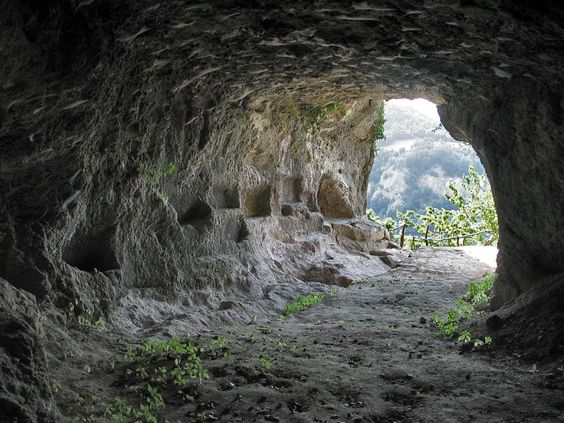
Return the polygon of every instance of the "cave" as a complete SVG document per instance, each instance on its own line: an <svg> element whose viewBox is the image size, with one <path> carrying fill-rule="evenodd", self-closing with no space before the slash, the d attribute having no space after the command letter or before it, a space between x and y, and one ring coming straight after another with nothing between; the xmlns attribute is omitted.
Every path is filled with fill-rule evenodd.
<svg viewBox="0 0 564 423"><path fill-rule="evenodd" d="M129 421L145 409L147 421L326 421L561 421L564 347L564 194L564 75L564 11L555 0L336 1L296 2L213 0L196 3L147 0L0 0L0 70L0 421L51 422L80 419ZM385 100L423 98L437 104L442 125L454 138L472 145L489 177L499 220L497 275L487 304L456 337L438 337L435 313L443 315L471 282L491 270L459 252L435 247L409 253L395 243L386 228L365 219L368 178L375 154L375 124ZM149 179L141 170L151 163L172 163L173 175L156 168Z"/></svg>

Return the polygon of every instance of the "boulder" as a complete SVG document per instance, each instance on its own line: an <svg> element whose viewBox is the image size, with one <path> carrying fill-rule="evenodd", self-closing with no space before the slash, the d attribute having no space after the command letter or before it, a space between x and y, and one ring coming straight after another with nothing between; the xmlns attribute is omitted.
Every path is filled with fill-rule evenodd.
<svg viewBox="0 0 564 423"><path fill-rule="evenodd" d="M328 218L354 218L354 209L350 199L350 187L341 179L334 176L326 176L321 180L318 195L318 200L321 213Z"/></svg>
<svg viewBox="0 0 564 423"><path fill-rule="evenodd" d="M389 234L387 230L380 225L369 220L355 220L331 223L334 236L338 244L349 251L366 253L376 255L375 252L387 247L389 238Z"/></svg>

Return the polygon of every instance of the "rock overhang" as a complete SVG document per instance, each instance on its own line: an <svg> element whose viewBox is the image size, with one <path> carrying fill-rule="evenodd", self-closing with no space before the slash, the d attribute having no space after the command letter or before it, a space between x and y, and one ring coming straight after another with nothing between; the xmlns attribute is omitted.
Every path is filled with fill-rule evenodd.
<svg viewBox="0 0 564 423"><path fill-rule="evenodd" d="M41 153L50 145L55 151L51 158L71 153L62 140L74 136L82 154L99 154L84 147L88 132L97 150L106 154L112 131L118 130L119 146L130 156L167 156L166 149L190 163L222 126L233 126L230 137L242 136L240 116L250 116L256 131L261 131L261 113L275 105L298 105L305 111L340 101L349 104L369 98L377 102L388 98L423 97L438 103L443 122L455 137L472 143L486 166L500 211L501 241L500 271L507 276L507 292L500 296L502 304L532 285L515 279L531 279L537 274L563 271L556 259L564 247L549 232L560 224L561 201L550 212L545 226L533 214L562 191L562 181L557 160L562 126L558 110L562 110L562 16L554 2L541 2L533 7L527 3L442 1L433 3L402 1L372 2L268 2L213 1L190 4L146 1L110 3L106 1L78 2L60 0L48 3L51 13L61 15L61 22L45 19L45 7L28 2L10 6L12 21L31 28L8 27L3 34L15 34L6 50L22 61L34 65L9 75L2 88L9 100L3 110L9 121L4 134L6 169L18 169L5 178L12 184L23 185L29 176L16 164L24 157ZM69 19L89 24L82 27L66 26L80 40L100 40L75 46L50 35L57 25L65 26ZM181 172L177 180L197 192L205 190L215 177L202 169L198 181ZM533 189L512 189L507 181L517 173L543 179ZM534 172L524 172L524 162L545 150L549 165ZM548 115L527 132L527 125L515 126L535 107ZM229 168L238 152L228 147L215 153L216 165ZM529 229L522 229L528 218L541 228L542 237L549 239L528 250L533 235ZM55 209L74 195L67 187L51 197L47 209ZM97 166L117 166L111 171L133 172L122 162L115 164L89 162L87 173L98 170ZM523 134L543 138L533 156L527 147ZM79 169L49 172L53 179L74 178ZM131 140L154 139L138 151ZM40 102L36 91L46 87L54 87ZM88 185L103 184L103 178L89 176ZM64 64L46 58L65 53ZM37 78L45 69L54 69L60 73ZM194 204L204 199L186 196L181 201ZM34 141L24 145L16 140L31 135ZM94 110L110 111L114 110L90 120ZM178 150L173 143L198 146ZM520 202L527 210L516 214ZM12 209L10 215L26 215ZM314 208L316 201L303 199Z"/></svg>

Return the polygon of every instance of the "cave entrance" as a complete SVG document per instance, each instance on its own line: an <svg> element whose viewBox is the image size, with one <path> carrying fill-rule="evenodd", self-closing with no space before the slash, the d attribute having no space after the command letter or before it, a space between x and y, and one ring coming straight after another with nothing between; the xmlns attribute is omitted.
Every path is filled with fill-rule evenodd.
<svg viewBox="0 0 564 423"><path fill-rule="evenodd" d="M482 163L471 145L455 140L442 125L436 105L428 100L419 98L414 100L404 99L395 99L387 101L384 106L384 138L378 142L375 159L369 177L367 193L367 208L372 211L368 216L376 217L388 227L393 238L407 248L414 249L424 245L461 247L471 254L490 265L496 268L497 219L493 220L495 209L488 180ZM459 205L464 200L464 207ZM451 185L458 191L453 191Z"/></svg>

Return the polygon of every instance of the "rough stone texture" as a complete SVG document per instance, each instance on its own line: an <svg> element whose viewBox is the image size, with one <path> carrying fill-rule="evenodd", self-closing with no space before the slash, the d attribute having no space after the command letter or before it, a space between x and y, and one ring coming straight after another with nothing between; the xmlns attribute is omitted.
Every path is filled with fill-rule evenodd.
<svg viewBox="0 0 564 423"><path fill-rule="evenodd" d="M498 307L537 285L539 277L564 271L564 239L559 233L564 225L563 109L564 17L560 3L553 1L438 1L292 2L220 0L211 2L153 1L2 0L0 22L0 276L44 303L64 307L77 298L96 313L110 313L116 325L134 331L177 314L204 325L215 319L233 321L253 309L266 314L282 304L294 283L314 274L354 277L357 267L380 273L384 266L378 257L355 255L359 262L335 242L324 219L337 210L339 216L360 216L364 212L367 177L372 161L372 127L383 98L424 96L441 104L442 121L455 137L468 140L477 150L492 182L501 225L499 271L493 304ZM325 203L322 182L328 175L340 194ZM345 266L337 272L322 270L340 268L330 263L314 270L327 253ZM220 314L216 310L226 303L239 305Z"/></svg>
<svg viewBox="0 0 564 423"><path fill-rule="evenodd" d="M326 176L321 180L318 194L318 198L320 210L323 215L330 218L350 218L354 217L354 210L350 200L350 190L346 183L339 178L334 176Z"/></svg>
<svg viewBox="0 0 564 423"><path fill-rule="evenodd" d="M562 13L553 2L539 2L534 11L521 2L440 2L432 4L404 1L281 5L277 3L220 1L189 6L179 2L76 2L63 0L38 3L3 1L2 33L3 95L2 122L2 277L42 298L94 287L111 303L125 286L179 293L188 287L233 285L225 276L239 266L230 240L245 239L244 219L280 214L280 204L300 200L314 212L319 210L320 177L338 174L342 202L331 206L339 216L362 213L366 178L370 164L367 139L379 98L421 95L445 104L441 111L446 128L473 144L484 161L495 192L501 221L500 258L501 281L495 289L497 306L534 286L535 275L563 271L563 242L554 228L562 227L562 143L558 142L562 129ZM332 111L319 120L319 107L342 100L346 115ZM119 285L88 270L103 272L119 268ZM176 171L168 177L162 173L168 163L175 163Z"/></svg>
<svg viewBox="0 0 564 423"><path fill-rule="evenodd" d="M564 222L564 179L562 161L564 156L563 90L548 88L535 78L528 78L513 82L510 86L492 91L488 98L474 97L454 100L442 108L441 112L445 126L455 137L472 142L489 175L498 213L500 232L498 268L501 277L496 285L493 306L497 308L532 287L543 275L561 273L564 269L564 245L560 235Z"/></svg>
<svg viewBox="0 0 564 423"><path fill-rule="evenodd" d="M35 422L55 421L53 415L50 404L51 396L47 379L47 372L44 348L41 341L42 337L38 306L30 294L15 288L5 280L0 278L0 421Z"/></svg>
<svg viewBox="0 0 564 423"><path fill-rule="evenodd" d="M389 234L385 228L374 222L363 220L354 220L352 221L337 221L332 223L333 231L335 238L339 244L350 251L364 252L370 254L374 254L379 250L386 248L388 246Z"/></svg>

